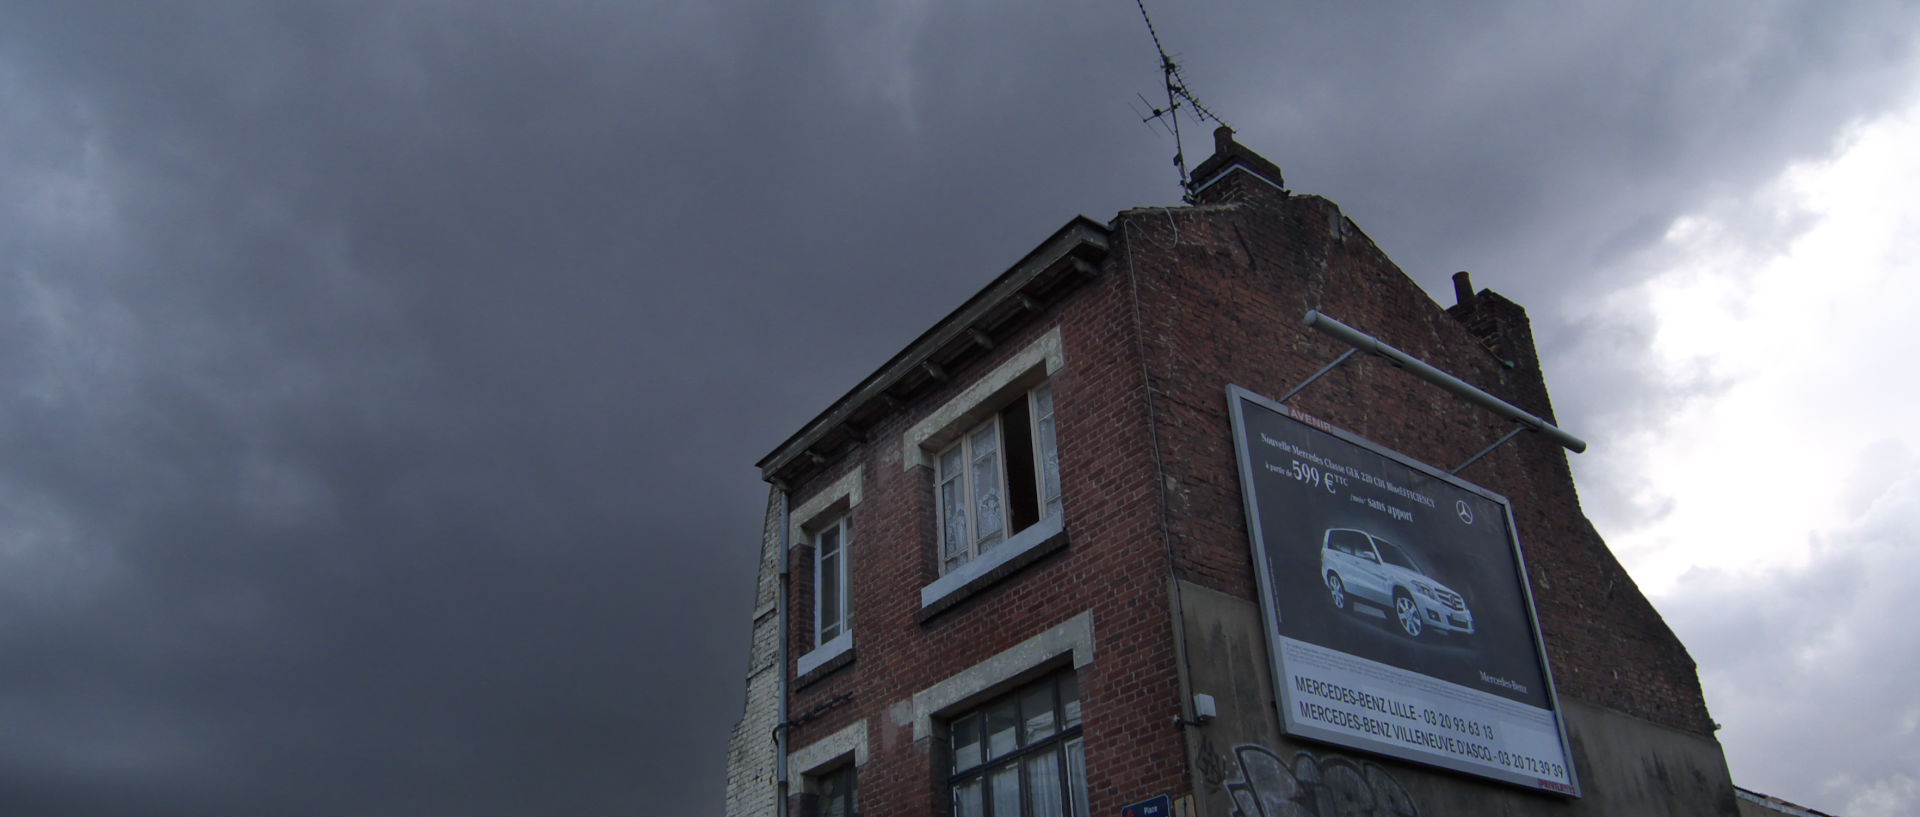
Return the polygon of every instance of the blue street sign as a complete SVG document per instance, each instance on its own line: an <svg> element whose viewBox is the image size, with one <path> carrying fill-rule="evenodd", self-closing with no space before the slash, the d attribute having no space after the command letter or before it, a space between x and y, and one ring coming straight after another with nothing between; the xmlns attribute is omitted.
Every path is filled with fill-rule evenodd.
<svg viewBox="0 0 1920 817"><path fill-rule="evenodd" d="M1170 795L1162 795L1123 807L1120 817L1171 817L1172 812Z"/></svg>

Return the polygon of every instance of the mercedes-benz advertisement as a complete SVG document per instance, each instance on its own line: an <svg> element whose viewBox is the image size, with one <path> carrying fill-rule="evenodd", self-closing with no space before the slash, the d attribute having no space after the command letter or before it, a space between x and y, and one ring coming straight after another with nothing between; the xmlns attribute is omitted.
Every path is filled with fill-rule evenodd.
<svg viewBox="0 0 1920 817"><path fill-rule="evenodd" d="M1329 528L1321 554L1321 566L1333 608L1343 610L1351 603L1369 603L1387 610L1407 637L1418 638L1431 627L1449 633L1472 634L1472 617L1463 596L1430 577L1408 553L1379 536L1353 528Z"/></svg>
<svg viewBox="0 0 1920 817"><path fill-rule="evenodd" d="M1272 402L1238 386L1228 387L1245 503L1283 722L1287 733L1577 797L1578 789L1505 498Z"/></svg>

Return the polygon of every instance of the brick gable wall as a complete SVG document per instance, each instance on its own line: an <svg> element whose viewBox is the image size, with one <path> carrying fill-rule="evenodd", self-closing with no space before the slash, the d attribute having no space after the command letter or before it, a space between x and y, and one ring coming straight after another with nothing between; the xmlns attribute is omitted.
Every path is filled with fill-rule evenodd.
<svg viewBox="0 0 1920 817"><path fill-rule="evenodd" d="M1168 519L1179 577L1243 598L1257 599L1224 391L1229 382L1278 398L1347 348L1301 325L1308 309L1320 310L1546 419L1553 417L1524 310L1490 291L1451 312L1436 305L1328 200L1288 194L1244 179L1211 187L1198 207L1128 211L1119 220L1113 255L1133 265L1139 283L1156 433L1163 458ZM1461 473L1463 477L1510 498L1559 692L1708 737L1713 731L1691 658L1581 513L1564 451L1540 435L1523 434ZM1291 406L1443 469L1459 464L1511 429L1512 424L1378 360L1360 354L1291 400Z"/></svg>

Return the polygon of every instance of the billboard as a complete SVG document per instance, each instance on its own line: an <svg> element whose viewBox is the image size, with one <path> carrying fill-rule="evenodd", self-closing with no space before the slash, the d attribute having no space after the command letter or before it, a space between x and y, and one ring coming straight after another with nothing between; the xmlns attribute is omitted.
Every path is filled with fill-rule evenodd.
<svg viewBox="0 0 1920 817"><path fill-rule="evenodd" d="M1578 796L1578 788L1527 585L1508 503L1499 496L1235 386L1227 388L1241 479L1279 706L1286 733L1548 791Z"/></svg>

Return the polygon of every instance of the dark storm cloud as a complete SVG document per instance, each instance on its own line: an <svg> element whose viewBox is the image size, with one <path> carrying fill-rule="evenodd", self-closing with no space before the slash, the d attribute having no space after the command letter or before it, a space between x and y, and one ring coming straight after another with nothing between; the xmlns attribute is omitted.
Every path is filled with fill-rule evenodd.
<svg viewBox="0 0 1920 817"><path fill-rule="evenodd" d="M40 814L719 813L725 735L739 708L761 491L749 463L1068 217L1176 200L1168 140L1135 120L1126 102L1159 86L1147 38L1131 4L530 4L7 4L0 11L0 383L0 754L0 812ZM1322 8L1163 9L1160 24L1199 92L1307 191L1332 194L1429 287L1454 267L1494 268L1498 287L1547 298L1590 262L1655 235L1679 208L1823 146L1840 124L1883 100L1877 73L1895 62L1892 10L1849 5L1803 21L1743 5L1659 26L1615 10L1551 19L1505 6L1438 14Z"/></svg>
<svg viewBox="0 0 1920 817"><path fill-rule="evenodd" d="M0 795L12 813L259 812L298 814L629 810L646 797L685 813L714 802L742 626L712 599L745 599L751 539L750 445L702 417L739 397L697 341L732 312L709 286L747 273L675 240L703 209L716 224L727 219L700 166L699 130L667 126L692 95L629 99L623 91L726 55L673 52L646 20L493 17L451 24L422 9L403 19L356 9L289 16L72 20L66 11L10 32L16 93L50 114L8 136L73 147L26 210L59 207L63 190L86 205L7 240L30 251L9 273L14 360L4 439L10 537L18 541L1 692L12 715L0 744Z"/></svg>
<svg viewBox="0 0 1920 817"><path fill-rule="evenodd" d="M1677 211L1748 186L1777 172L1783 157L1819 155L1831 147L1837 125L1898 97L1914 46L1911 4L1863 4L1842 9L1787 2L1688 6L1632 2L1546 6L1498 3L1401 8L1376 2L1368 15L1343 6L1276 7L1265 13L1269 26L1246 26L1223 14L1195 32L1194 72L1213 62L1227 94L1278 101L1239 118L1272 130L1298 181L1342 200L1367 225L1389 220L1396 232L1379 238L1432 290L1443 289L1444 276L1459 268L1491 270L1520 279L1510 287L1523 297L1545 292L1659 236ZM1260 37L1287 53L1262 66L1282 70L1261 77L1239 69ZM1215 44L1222 36L1235 38L1234 49Z"/></svg>

